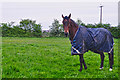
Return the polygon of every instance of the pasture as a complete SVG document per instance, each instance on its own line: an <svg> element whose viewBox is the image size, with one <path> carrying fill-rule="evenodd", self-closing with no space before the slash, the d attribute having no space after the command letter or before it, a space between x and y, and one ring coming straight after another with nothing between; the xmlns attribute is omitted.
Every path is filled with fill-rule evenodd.
<svg viewBox="0 0 120 80"><path fill-rule="evenodd" d="M84 54L84 59L88 68L86 71L83 67L82 73L78 71L80 67L79 56L73 55L75 56L71 56L71 46L70 42L68 38L29 38L7 37L3 37L2 40L2 78L118 78L118 39L114 39L115 44L114 47L114 60L113 71L110 72L109 69L109 62L108 55L109 54L105 53L104 66L103 70L101 70L99 69L101 61L100 60L100 55L92 52L90 51Z"/></svg>

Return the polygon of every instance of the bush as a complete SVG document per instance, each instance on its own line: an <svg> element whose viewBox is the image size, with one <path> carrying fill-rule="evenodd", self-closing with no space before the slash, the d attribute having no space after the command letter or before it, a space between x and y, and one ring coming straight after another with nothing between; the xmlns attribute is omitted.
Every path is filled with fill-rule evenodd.
<svg viewBox="0 0 120 80"><path fill-rule="evenodd" d="M120 27L110 27L108 30L111 32L114 38L120 38Z"/></svg>

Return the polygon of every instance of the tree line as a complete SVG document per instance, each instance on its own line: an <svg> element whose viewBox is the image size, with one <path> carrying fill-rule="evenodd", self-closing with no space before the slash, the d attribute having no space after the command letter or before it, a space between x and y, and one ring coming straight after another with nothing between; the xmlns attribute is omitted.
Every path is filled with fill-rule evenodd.
<svg viewBox="0 0 120 80"><path fill-rule="evenodd" d="M36 24L36 21L35 20L23 19L25 20L21 20L19 23L19 25L14 25L13 26L14 22L6 23L2 23L1 22L0 27L2 31L2 37L41 37L42 35L42 31L41 26L42 28L41 24Z"/></svg>
<svg viewBox="0 0 120 80"><path fill-rule="evenodd" d="M64 34L63 25L59 23L59 20L55 19L54 19L53 23L49 26L49 30L47 31L42 31L42 27L41 24L37 24L35 20L26 19L22 19L19 23L19 25L14 25L14 22L6 23L1 23L0 26L0 30L2 30L2 35L0 36L5 37L64 37ZM118 38L120 38L120 25L115 27L111 27L111 25L109 24L87 24L87 25L83 23L80 19L77 19L76 23L79 25L86 26L84 27L91 28L103 28L107 29L112 33L113 37Z"/></svg>

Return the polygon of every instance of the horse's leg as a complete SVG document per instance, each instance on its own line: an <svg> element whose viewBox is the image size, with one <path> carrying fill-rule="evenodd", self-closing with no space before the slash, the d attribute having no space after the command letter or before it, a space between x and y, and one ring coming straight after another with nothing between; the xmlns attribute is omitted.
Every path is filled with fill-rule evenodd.
<svg viewBox="0 0 120 80"><path fill-rule="evenodd" d="M104 57L105 57L103 52L100 53L101 60L101 64L100 69L103 69Z"/></svg>
<svg viewBox="0 0 120 80"><path fill-rule="evenodd" d="M84 58L83 59L84 68L87 69L87 67L85 63Z"/></svg>
<svg viewBox="0 0 120 80"><path fill-rule="evenodd" d="M112 56L112 66L114 63L114 53L113 55L114 51L114 48L111 52Z"/></svg>
<svg viewBox="0 0 120 80"><path fill-rule="evenodd" d="M114 67L112 67L114 59L113 61L113 49L111 53L108 53L109 57L109 59L110 69L108 70L112 71L112 68Z"/></svg>
<svg viewBox="0 0 120 80"><path fill-rule="evenodd" d="M79 70L81 73L83 66L82 68L83 59L83 55L81 55L83 54L79 55L80 59L80 70Z"/></svg>

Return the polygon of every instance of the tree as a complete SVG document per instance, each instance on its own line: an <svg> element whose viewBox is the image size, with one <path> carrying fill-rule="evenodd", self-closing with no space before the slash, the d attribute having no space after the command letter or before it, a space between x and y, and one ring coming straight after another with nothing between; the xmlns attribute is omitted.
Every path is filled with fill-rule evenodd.
<svg viewBox="0 0 120 80"><path fill-rule="evenodd" d="M78 18L76 22L78 25L79 27L79 25L86 26L82 21Z"/></svg>
<svg viewBox="0 0 120 80"><path fill-rule="evenodd" d="M50 27L49 25L50 29L50 36L57 36L55 37L61 36L62 31L63 33L63 28L61 24L58 23L60 22L56 19L54 19L54 21Z"/></svg>
<svg viewBox="0 0 120 80"><path fill-rule="evenodd" d="M20 27L22 27L25 31L25 33L30 32L32 31L34 24L35 26L36 21L34 19L34 21L27 19L22 19L24 20L20 21Z"/></svg>
<svg viewBox="0 0 120 80"><path fill-rule="evenodd" d="M36 21L34 20L25 19L21 21L20 22L20 27L22 27L25 31L25 35L30 37L34 36L39 37L41 37L42 33L41 26L41 24L36 24Z"/></svg>
<svg viewBox="0 0 120 80"><path fill-rule="evenodd" d="M40 37L42 37L42 33L41 26L42 28L41 24L34 24L33 29L33 36Z"/></svg>
<svg viewBox="0 0 120 80"><path fill-rule="evenodd" d="M13 25L14 32L14 36L19 37L24 37L26 35L24 33L26 32L22 29L24 28L22 28L18 25L14 26Z"/></svg>
<svg viewBox="0 0 120 80"><path fill-rule="evenodd" d="M12 32L11 33L12 28L10 23L1 23L0 25L2 28L2 36L11 36Z"/></svg>
<svg viewBox="0 0 120 80"><path fill-rule="evenodd" d="M95 28L97 27L93 24L87 24L86 27L89 28Z"/></svg>
<svg viewBox="0 0 120 80"><path fill-rule="evenodd" d="M82 24L82 21L78 18L76 22L79 26L80 25Z"/></svg>

